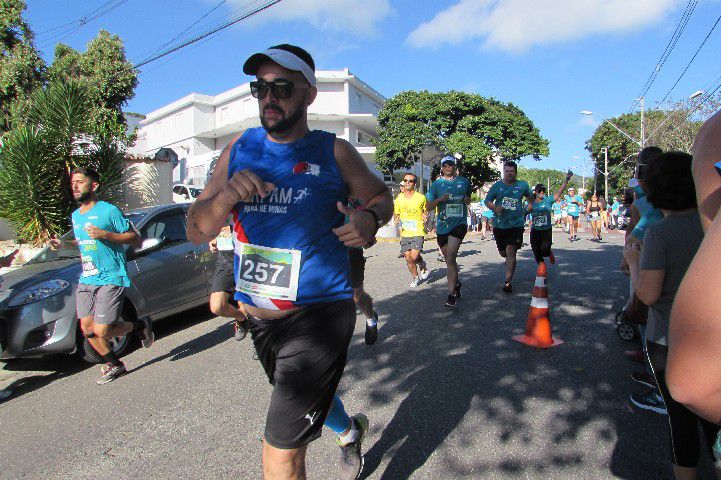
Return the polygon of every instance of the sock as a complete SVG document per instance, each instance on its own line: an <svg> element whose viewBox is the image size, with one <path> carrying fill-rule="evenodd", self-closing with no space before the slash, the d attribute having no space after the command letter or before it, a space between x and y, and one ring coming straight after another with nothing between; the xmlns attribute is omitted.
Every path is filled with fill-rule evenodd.
<svg viewBox="0 0 721 480"><path fill-rule="evenodd" d="M351 420L351 426L349 432L345 435L337 437L341 445L347 445L357 440L359 433L354 421Z"/></svg>
<svg viewBox="0 0 721 480"><path fill-rule="evenodd" d="M377 315L376 316L375 313L373 317L367 317L367 324L369 327L373 327L377 326Z"/></svg>
<svg viewBox="0 0 721 480"><path fill-rule="evenodd" d="M338 395L334 395L333 401L326 417L324 425L333 431L335 434L339 435L346 431L351 423L353 423L345 410L342 402Z"/></svg>
<svg viewBox="0 0 721 480"><path fill-rule="evenodd" d="M122 363L118 358L116 354L111 349L107 354L103 355L102 356L107 363L111 365L116 366L122 365Z"/></svg>

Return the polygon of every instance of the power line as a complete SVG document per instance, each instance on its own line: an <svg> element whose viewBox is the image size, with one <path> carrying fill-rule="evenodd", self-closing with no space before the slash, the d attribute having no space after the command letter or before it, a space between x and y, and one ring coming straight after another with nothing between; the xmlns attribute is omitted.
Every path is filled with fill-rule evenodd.
<svg viewBox="0 0 721 480"><path fill-rule="evenodd" d="M702 48L704 46L716 27L721 20L721 16L719 16L701 44L698 48L695 53L686 66L676 81L670 89L659 103L662 104L668 98L671 93L681 80L691 65Z"/></svg>
<svg viewBox="0 0 721 480"><path fill-rule="evenodd" d="M638 98L644 97L649 91L656 79L660 71L673 51L684 31L693 12L698 4L698 0L689 0L680 20L667 45L656 64L648 79L646 81Z"/></svg>
<svg viewBox="0 0 721 480"><path fill-rule="evenodd" d="M107 14L128 2L128 0L110 0L100 7L90 12L84 16L72 22L57 26L45 31L37 36L41 36L46 33L57 31L42 39L39 43L43 45L48 45L52 43L59 42L70 36L82 28L87 24Z"/></svg>
<svg viewBox="0 0 721 480"><path fill-rule="evenodd" d="M262 2L255 2L261 5L248 12L240 14L216 27L192 38L178 45L150 57L140 62L132 67L137 69L152 62L164 57L221 31L237 23L265 10L282 1L283 0L266 0Z"/></svg>
<svg viewBox="0 0 721 480"><path fill-rule="evenodd" d="M204 14L180 33L167 42L162 45L148 55L145 59L146 60L161 51L169 45L176 41L191 30L195 26L203 20L214 11L227 2L227 0L221 0L220 2Z"/></svg>

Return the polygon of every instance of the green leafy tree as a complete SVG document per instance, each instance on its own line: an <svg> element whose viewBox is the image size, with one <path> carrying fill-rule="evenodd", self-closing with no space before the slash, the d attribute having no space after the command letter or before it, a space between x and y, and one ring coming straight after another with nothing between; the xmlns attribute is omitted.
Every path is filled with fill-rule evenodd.
<svg viewBox="0 0 721 480"><path fill-rule="evenodd" d="M26 8L24 0L0 0L0 136L11 129L13 124L18 122L27 108L28 97L43 83L45 66L33 44L33 34L22 16Z"/></svg>
<svg viewBox="0 0 721 480"><path fill-rule="evenodd" d="M538 169L519 166L517 178L528 182L531 188L540 183L547 187L550 179L550 190L546 193L553 194L557 188L561 186L565 179L567 172L553 169ZM569 182L569 187L579 188L580 184L575 176Z"/></svg>
<svg viewBox="0 0 721 480"><path fill-rule="evenodd" d="M105 200L116 202L121 194L124 158L116 143L103 140L90 141L87 132L92 121L93 105L90 94L82 83L72 81L58 80L50 83L48 87L35 93L31 99L27 123L15 128L5 135L0 152L0 216L8 219L20 238L36 244L44 243L51 235L62 233L67 229L68 219L75 205L69 186L69 172L77 166L91 166L100 172L102 181L99 196Z"/></svg>
<svg viewBox="0 0 721 480"><path fill-rule="evenodd" d="M57 44L55 51L55 58L48 70L49 80L72 79L78 81L86 86L93 106L90 121L89 132L96 136L108 139L112 138L126 145L132 143L133 137L126 134L126 121L122 109L134 95L134 90L138 83L137 72L126 58L123 41L117 36L102 29L96 38L89 42L85 52L81 53L64 44Z"/></svg>
<svg viewBox="0 0 721 480"><path fill-rule="evenodd" d="M395 169L408 168L416 161L416 157L424 147L434 146L443 151L463 154L463 173L475 187L497 177L497 172L493 167L493 160L516 160L529 155L537 159L549 153L548 140L544 139L531 120L515 105L469 93L456 91L436 93L425 91L404 91L390 99L379 113L379 137L373 142L376 146L376 163L381 171L392 173Z"/></svg>

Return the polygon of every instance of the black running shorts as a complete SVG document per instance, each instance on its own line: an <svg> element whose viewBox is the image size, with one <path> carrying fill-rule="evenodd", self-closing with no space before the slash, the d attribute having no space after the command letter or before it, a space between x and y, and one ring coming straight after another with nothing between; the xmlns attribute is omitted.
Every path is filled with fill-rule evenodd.
<svg viewBox="0 0 721 480"><path fill-rule="evenodd" d="M507 245L515 245L519 248L523 245L523 238L524 228L514 228L506 229L494 228L493 231L497 248L501 252L505 252Z"/></svg>
<svg viewBox="0 0 721 480"><path fill-rule="evenodd" d="M362 287L364 282L364 275L366 259L363 254L363 250L360 248L351 248L348 248L348 250L350 265L351 287L354 289Z"/></svg>
<svg viewBox="0 0 721 480"><path fill-rule="evenodd" d="M467 233L467 227L466 222L462 224L457 226L446 234L437 234L437 242L439 247L443 247L447 245L449 236L452 236L462 241Z"/></svg>
<svg viewBox="0 0 721 480"><path fill-rule="evenodd" d="M544 257L549 257L551 252L552 240L552 229L543 230L532 228L530 234L530 242L534 255L535 260L540 264L544 259Z"/></svg>
<svg viewBox="0 0 721 480"><path fill-rule="evenodd" d="M265 441L274 447L281 449L296 449L320 437L324 421L330 407L345 366L348 349L355 325L355 305L352 299L342 301L314 304L281 319L263 320L249 316L249 327L257 354L273 388L265 429Z"/></svg>
<svg viewBox="0 0 721 480"><path fill-rule="evenodd" d="M232 250L228 251L221 251L223 250L217 252L217 259L214 274L211 280L210 293L221 292L231 293L235 292L234 263L234 253Z"/></svg>

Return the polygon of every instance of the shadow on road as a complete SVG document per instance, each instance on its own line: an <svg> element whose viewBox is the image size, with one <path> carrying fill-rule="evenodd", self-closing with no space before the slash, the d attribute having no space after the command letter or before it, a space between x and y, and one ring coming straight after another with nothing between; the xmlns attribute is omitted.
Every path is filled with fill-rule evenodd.
<svg viewBox="0 0 721 480"><path fill-rule="evenodd" d="M500 292L504 272L502 260L462 271L463 297L453 312L443 308L445 282L423 287L375 303L382 320L378 344L367 348L359 337L353 339L343 383L362 382L370 370L383 373L369 388L370 411L399 403L392 420L371 433L381 436L365 455L364 478L411 479L432 456L436 472L441 461L445 478L523 475L545 476L571 467L576 474L586 466L594 467L593 479L612 474L624 478L667 478L670 472L664 417L633 412L627 405L632 366L624 360L622 352L631 345L620 341L613 328L614 307L621 305L628 290L627 277L617 271L620 246L604 245L585 251L554 248L559 264L550 268L549 284L554 334L567 343L549 350L534 349L510 340L524 329L536 267L530 250L520 251L513 295ZM388 463L381 475L375 472L384 461ZM398 319L394 312L416 312ZM599 444L598 452L583 446Z"/></svg>

